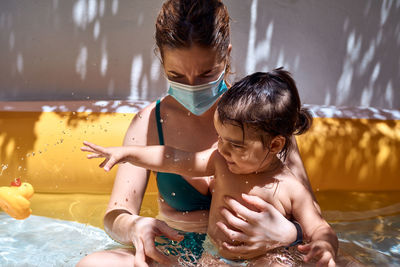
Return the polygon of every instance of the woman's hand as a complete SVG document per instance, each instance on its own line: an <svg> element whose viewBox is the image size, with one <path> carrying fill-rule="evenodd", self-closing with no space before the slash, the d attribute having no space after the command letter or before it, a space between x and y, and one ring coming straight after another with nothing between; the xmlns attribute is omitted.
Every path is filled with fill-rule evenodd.
<svg viewBox="0 0 400 267"><path fill-rule="evenodd" d="M221 213L229 225L226 225L222 222L218 222L217 225L224 234L231 240L242 243L240 245L234 245L223 242L224 248L231 252L236 254L241 257L253 257L258 256L274 248L285 245L289 245L296 240L297 232L294 224L288 220L276 209L273 206L257 196L242 194L242 199L247 203L249 207L244 206L232 198L228 197L225 198L226 205L238 215L236 216L227 209L222 209Z"/></svg>
<svg viewBox="0 0 400 267"><path fill-rule="evenodd" d="M130 229L130 237L134 246L136 250L134 260L134 266L149 266L146 262L146 257L148 257L155 261L169 266L172 264L169 258L160 252L155 246L155 240L156 236L162 235L172 240L180 241L184 238L177 231L171 228L164 222L154 218L148 217L135 216L134 220L132 221L132 225ZM133 216L127 214L123 216Z"/></svg>
<svg viewBox="0 0 400 267"><path fill-rule="evenodd" d="M81 151L93 153L88 155L87 156L88 159L99 158L105 158L104 161L98 166L100 167L107 171L111 170L112 167L117 164L126 161L128 156L126 152L126 148L122 147L104 147L85 141L82 143L86 146L82 147L81 146Z"/></svg>

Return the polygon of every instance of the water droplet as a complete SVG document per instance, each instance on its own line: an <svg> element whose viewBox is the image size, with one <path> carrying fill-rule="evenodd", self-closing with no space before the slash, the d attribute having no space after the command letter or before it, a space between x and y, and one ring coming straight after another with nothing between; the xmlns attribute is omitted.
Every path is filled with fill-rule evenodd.
<svg viewBox="0 0 400 267"><path fill-rule="evenodd" d="M166 201L162 198L160 198L160 201L162 202Z"/></svg>
<svg viewBox="0 0 400 267"><path fill-rule="evenodd" d="M35 152L32 152L32 156L35 156Z"/></svg>
<svg viewBox="0 0 400 267"><path fill-rule="evenodd" d="M177 162L181 159L177 158L173 158L175 159L172 161Z"/></svg>
<svg viewBox="0 0 400 267"><path fill-rule="evenodd" d="M21 171L22 167L23 166L19 166L18 169L18 171Z"/></svg>
<svg viewBox="0 0 400 267"><path fill-rule="evenodd" d="M165 156L167 159L171 157L169 154L166 154Z"/></svg>
<svg viewBox="0 0 400 267"><path fill-rule="evenodd" d="M171 196L175 196L176 195L174 191L173 193L172 191Z"/></svg>
<svg viewBox="0 0 400 267"><path fill-rule="evenodd" d="M139 112L138 116L141 120L142 116Z"/></svg>
<svg viewBox="0 0 400 267"><path fill-rule="evenodd" d="M186 115L191 116L191 112L187 112L189 113Z"/></svg>
<svg viewBox="0 0 400 267"><path fill-rule="evenodd" d="M163 123L165 121L162 119L160 119L160 123Z"/></svg>
<svg viewBox="0 0 400 267"><path fill-rule="evenodd" d="M86 99L89 100L90 98L91 97L87 96Z"/></svg>
<svg viewBox="0 0 400 267"><path fill-rule="evenodd" d="M245 181L246 184L248 184L248 181Z"/></svg>

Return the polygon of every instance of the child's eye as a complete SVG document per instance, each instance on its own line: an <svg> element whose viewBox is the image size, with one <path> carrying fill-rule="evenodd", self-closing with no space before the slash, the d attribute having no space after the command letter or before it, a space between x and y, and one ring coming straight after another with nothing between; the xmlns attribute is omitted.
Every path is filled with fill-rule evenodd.
<svg viewBox="0 0 400 267"><path fill-rule="evenodd" d="M236 143L231 143L232 147L234 147L236 149L242 149L245 147L243 145L235 144Z"/></svg>

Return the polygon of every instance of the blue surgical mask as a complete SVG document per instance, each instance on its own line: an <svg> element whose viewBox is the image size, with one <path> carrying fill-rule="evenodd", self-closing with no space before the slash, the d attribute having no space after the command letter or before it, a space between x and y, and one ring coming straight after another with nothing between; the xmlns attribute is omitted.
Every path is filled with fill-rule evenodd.
<svg viewBox="0 0 400 267"><path fill-rule="evenodd" d="M217 80L204 84L194 86L183 84L168 80L170 84L168 94L175 98L176 100L192 113L198 116L202 114L210 108L217 100L227 89L227 87L223 79L225 71L223 71Z"/></svg>

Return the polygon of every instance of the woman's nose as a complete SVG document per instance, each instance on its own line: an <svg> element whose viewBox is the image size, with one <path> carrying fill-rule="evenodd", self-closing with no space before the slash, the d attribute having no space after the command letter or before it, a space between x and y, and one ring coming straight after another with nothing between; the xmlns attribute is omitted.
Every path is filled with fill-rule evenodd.
<svg viewBox="0 0 400 267"><path fill-rule="evenodd" d="M196 77L192 75L188 75L190 76L187 76L187 80L189 86L190 85L192 86L197 84L195 84L196 80Z"/></svg>

